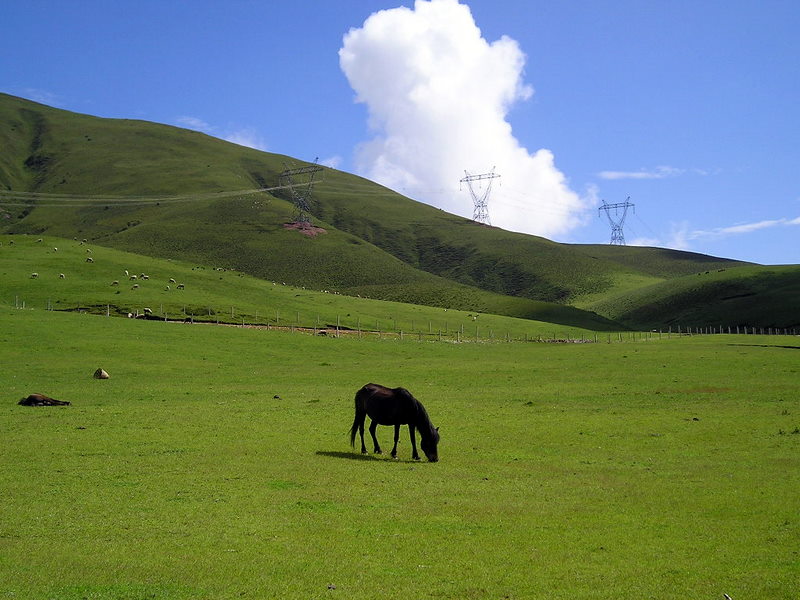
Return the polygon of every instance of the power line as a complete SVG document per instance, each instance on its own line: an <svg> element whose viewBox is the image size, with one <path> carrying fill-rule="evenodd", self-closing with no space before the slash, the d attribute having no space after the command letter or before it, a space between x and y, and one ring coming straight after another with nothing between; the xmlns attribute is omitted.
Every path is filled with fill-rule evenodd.
<svg viewBox="0 0 800 600"><path fill-rule="evenodd" d="M290 183L276 186L252 189L170 196L102 196L59 194L5 190L0 190L0 205L7 206L30 206L33 200L36 207L62 207L66 205L77 207L87 207L108 204L113 204L121 206L140 206L156 204L165 204L241 196L245 196L265 192L270 192L308 185L305 183ZM43 199L45 202L37 202Z"/></svg>

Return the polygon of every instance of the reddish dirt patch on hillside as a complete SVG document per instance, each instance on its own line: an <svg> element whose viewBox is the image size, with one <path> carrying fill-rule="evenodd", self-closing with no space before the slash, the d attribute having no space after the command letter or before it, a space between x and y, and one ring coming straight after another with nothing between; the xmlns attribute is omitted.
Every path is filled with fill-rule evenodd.
<svg viewBox="0 0 800 600"><path fill-rule="evenodd" d="M282 226L287 229L296 230L300 233L310 237L314 237L327 231L323 228L314 226L312 224L303 222L293 222L291 223L286 223Z"/></svg>

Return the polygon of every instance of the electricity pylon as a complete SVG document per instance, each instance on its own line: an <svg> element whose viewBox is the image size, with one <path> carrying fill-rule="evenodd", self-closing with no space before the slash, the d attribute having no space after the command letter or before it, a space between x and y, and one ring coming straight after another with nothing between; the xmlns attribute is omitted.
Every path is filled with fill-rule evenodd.
<svg viewBox="0 0 800 600"><path fill-rule="evenodd" d="M312 191L316 174L322 171L323 167L316 164L298 168L291 168L285 163L286 169L279 176L280 185L288 187L292 196L292 200L295 206L294 222L301 223L310 223L311 219L309 201ZM300 181L295 180L300 177Z"/></svg>
<svg viewBox="0 0 800 600"><path fill-rule="evenodd" d="M609 204L602 200L603 205L599 209L599 216L604 212L611 226L611 245L625 245L623 229L624 222L629 208L633 208L635 213L635 205L629 202L630 198L629 196L624 203L619 203Z"/></svg>
<svg viewBox="0 0 800 600"><path fill-rule="evenodd" d="M473 221L491 226L488 209L488 199L494 179L501 176L494 173L494 166L491 172L477 175L471 175L465 170L465 177L460 180L460 183L466 183L471 194L474 204ZM485 190L480 195L475 189L472 184L484 180L489 180Z"/></svg>

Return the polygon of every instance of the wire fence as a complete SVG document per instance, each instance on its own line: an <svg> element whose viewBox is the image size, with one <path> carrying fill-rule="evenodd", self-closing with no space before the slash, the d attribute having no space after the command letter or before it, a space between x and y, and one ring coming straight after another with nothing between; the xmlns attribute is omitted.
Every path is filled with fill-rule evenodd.
<svg viewBox="0 0 800 600"><path fill-rule="evenodd" d="M445 322L436 325L430 320L412 320L401 323L393 319L364 318L348 314L345 321L338 315L333 319L319 315L309 316L296 311L289 315L281 314L280 310L258 312L240 312L234 305L224 309L208 307L201 309L194 307L175 308L159 305L158 309L143 306L138 308L120 307L109 304L72 303L67 305L49 300L35 306L15 295L13 306L19 310L41 308L48 311L70 312L187 324L233 326L245 328L284 331L336 338L351 337L406 341L431 341L456 343L483 342L592 343L643 342L703 335L774 335L795 336L800 335L800 328L761 327L746 325L724 326L672 326L644 331L595 332L554 326L548 333L542 333L484 326L474 322L469 325Z"/></svg>

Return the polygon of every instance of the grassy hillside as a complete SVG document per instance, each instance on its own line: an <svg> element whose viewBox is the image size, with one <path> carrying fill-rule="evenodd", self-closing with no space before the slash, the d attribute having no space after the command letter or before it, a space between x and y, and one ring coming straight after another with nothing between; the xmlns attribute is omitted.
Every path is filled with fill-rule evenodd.
<svg viewBox="0 0 800 600"><path fill-rule="evenodd" d="M620 272L630 271L611 262L603 264L565 246L542 239L485 227L406 198L362 178L326 168L324 182L316 187L312 209L318 224L329 232L310 240L281 226L292 218L293 208L283 194L252 193L230 196L227 192L275 186L288 158L237 146L196 132L140 121L104 119L62 111L0 94L0 119L3 141L10 150L1 157L0 186L17 191L36 191L40 196L3 201L7 231L86 238L99 243L153 255L212 259L261 277L287 279L302 286L313 282L355 289L368 283L385 286L434 281L415 271L424 271L502 294L562 302L584 294L609 289ZM153 202L149 197L178 195L186 198ZM331 265L332 253L340 264ZM108 196L105 201L89 197ZM62 198L45 194L72 195Z"/></svg>
<svg viewBox="0 0 800 600"><path fill-rule="evenodd" d="M283 156L241 147L200 133L142 121L98 118L59 110L0 93L0 232L84 238L93 243L154 257L169 258L236 269L262 279L382 299L498 313L527 318L540 309L530 301L552 302L601 311L606 318L618 312L609 300L687 274L744 264L697 254L652 248L569 245L480 225L407 198L360 177L326 168L310 202L315 224L325 230L314 238L285 227L295 212L286 190L256 191L278 185L280 172L288 165L305 165Z"/></svg>
<svg viewBox="0 0 800 600"><path fill-rule="evenodd" d="M749 266L706 271L646 287L590 305L592 309L635 328L664 327L668 326L699 327L706 326L725 327L741 325L784 328L797 327L800 321L800 265L763 267Z"/></svg>
<svg viewBox="0 0 800 600"><path fill-rule="evenodd" d="M439 298L453 302L453 308L447 309L340 295L331 290L290 286L281 281L270 282L217 266L148 257L67 239L21 235L0 235L0 305L39 309L82 310L103 314L145 313L145 308L152 309L154 317L238 323L308 327L332 327L336 325L354 330L417 333L433 338L441 331L446 339L460 331L471 338L538 337L579 337L593 331L619 330L620 326L592 313L570 307L518 298L502 297L473 288L464 288L461 294L450 288L441 290L454 296ZM524 313L523 319L474 311L473 305L506 308L506 314ZM466 310L457 310L460 302Z"/></svg>

